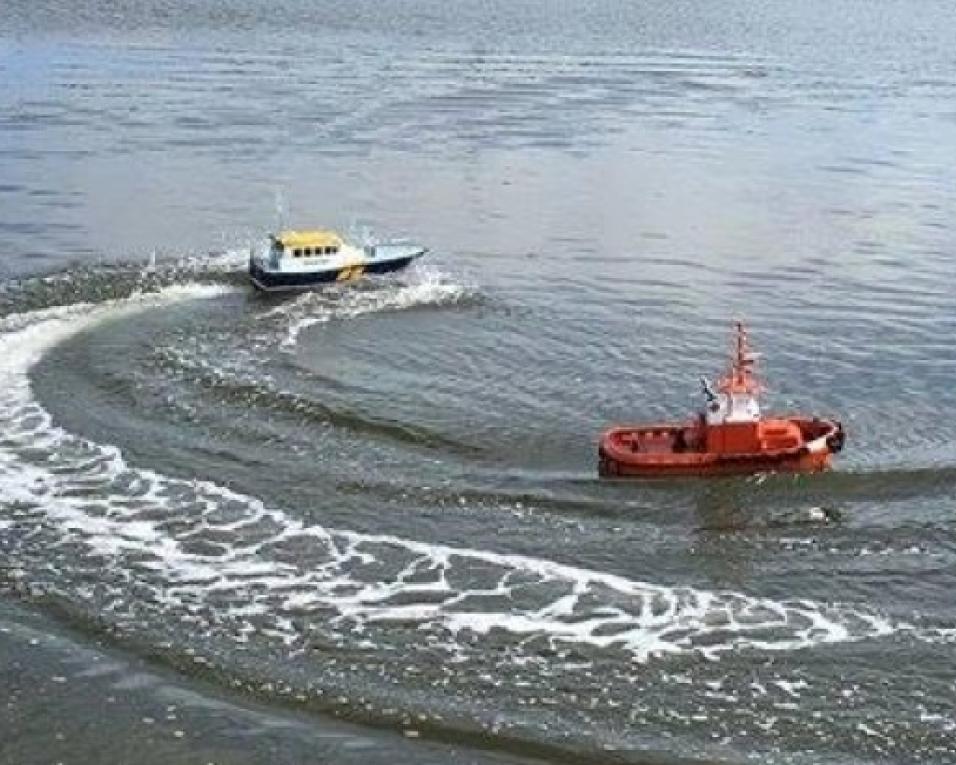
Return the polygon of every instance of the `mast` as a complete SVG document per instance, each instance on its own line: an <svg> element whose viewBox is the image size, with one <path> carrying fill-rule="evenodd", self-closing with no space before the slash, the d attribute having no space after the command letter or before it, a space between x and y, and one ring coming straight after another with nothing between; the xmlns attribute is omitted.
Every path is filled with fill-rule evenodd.
<svg viewBox="0 0 956 765"><path fill-rule="evenodd" d="M281 189L277 187L274 194L275 202L276 227L275 232L277 236L284 230L286 216L284 198Z"/></svg>
<svg viewBox="0 0 956 765"><path fill-rule="evenodd" d="M742 321L736 321L736 336L730 368L727 375L721 379L718 386L720 391L729 394L748 394L755 397L763 390L763 386L756 377L754 367L758 354L752 352L749 344L747 331Z"/></svg>

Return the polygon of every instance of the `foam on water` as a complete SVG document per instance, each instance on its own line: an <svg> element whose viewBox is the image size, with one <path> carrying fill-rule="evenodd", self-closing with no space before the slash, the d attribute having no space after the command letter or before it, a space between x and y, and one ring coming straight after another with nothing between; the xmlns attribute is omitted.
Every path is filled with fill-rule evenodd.
<svg viewBox="0 0 956 765"><path fill-rule="evenodd" d="M433 267L418 266L411 272L413 281L401 285L396 289L357 289L352 285L348 285L344 294L333 294L331 301L329 292L317 291L304 292L292 300L279 306L266 314L267 319L287 321L287 332L281 344L286 349L294 347L301 332L312 326L336 319L347 319L369 313L400 310L423 306L439 306L455 304L473 292L470 287L452 280L443 272Z"/></svg>
<svg viewBox="0 0 956 765"><path fill-rule="evenodd" d="M805 600L781 602L734 592L662 586L538 558L408 540L385 534L370 535L306 524L283 511L209 482L178 480L128 465L119 450L76 437L59 428L33 395L28 373L50 347L101 321L180 300L221 295L223 287L185 286L98 305L82 304L8 316L0 322L0 421L4 435L0 442L0 531L11 549L28 544L38 525L54 536L54 545L84 550L83 557L107 568L141 595L133 596L169 613L205 619L208 630L225 627L242 640L254 631L294 646L307 637L309 615L315 616L346 644L358 634L383 636L404 624L443 635L453 650L464 650L469 637L497 633L520 649L522 639L539 638L552 643L624 650L640 662L662 654L696 652L712 657L740 648L775 651L888 635L899 627L867 609ZM403 304L413 293L435 287L399 287L397 296L366 306L359 297L344 308L346 316ZM211 606L206 617L196 616L200 604Z"/></svg>

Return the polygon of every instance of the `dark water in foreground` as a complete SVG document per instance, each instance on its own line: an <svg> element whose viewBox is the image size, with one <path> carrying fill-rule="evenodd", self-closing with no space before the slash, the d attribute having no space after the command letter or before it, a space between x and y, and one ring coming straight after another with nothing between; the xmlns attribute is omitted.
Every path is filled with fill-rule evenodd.
<svg viewBox="0 0 956 765"><path fill-rule="evenodd" d="M527 761L856 763L956 761L956 429L954 261L956 205L953 10L948 3L727 3L333 3L55 4L13 1L0 10L0 634L0 763L126 761L133 751L145 762L523 762ZM696 377L719 369L733 316L746 316L765 361L773 407L840 416L849 446L830 475L624 484L596 480L595 434L615 419L678 417L696 405ZM255 298L241 274L249 239L271 225L277 188L294 223L359 224L428 241L434 252L421 266L393 278L279 300Z"/></svg>

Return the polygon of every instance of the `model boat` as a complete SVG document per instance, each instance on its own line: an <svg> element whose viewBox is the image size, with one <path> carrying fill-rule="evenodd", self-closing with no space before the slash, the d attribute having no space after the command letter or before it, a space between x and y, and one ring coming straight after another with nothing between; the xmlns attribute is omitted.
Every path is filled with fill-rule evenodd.
<svg viewBox="0 0 956 765"><path fill-rule="evenodd" d="M734 474L777 471L790 472L811 472L826 469L844 444L845 436L841 423L835 420L800 415L784 416L763 416L759 400L763 387L753 371L757 356L750 351L746 328L738 322L734 351L729 370L719 381L715 390L706 380L702 380L705 405L696 418L686 422L613 426L604 432L599 442L599 474L608 477L638 477Z"/></svg>
<svg viewBox="0 0 956 765"><path fill-rule="evenodd" d="M402 241L390 241L358 245L348 242L336 232L325 230L286 230L270 236L266 245L250 253L249 272L253 286L263 291L301 290L332 282L352 281L368 274L381 274L402 269L428 251L426 247Z"/></svg>

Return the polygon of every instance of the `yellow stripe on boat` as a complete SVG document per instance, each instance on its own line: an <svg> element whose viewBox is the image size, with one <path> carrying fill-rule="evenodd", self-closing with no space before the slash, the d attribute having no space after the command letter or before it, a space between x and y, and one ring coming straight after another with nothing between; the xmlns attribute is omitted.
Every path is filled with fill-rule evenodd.
<svg viewBox="0 0 956 765"><path fill-rule="evenodd" d="M355 265L353 266L348 266L342 269L338 274L336 278L337 281L344 281L356 279L362 276L364 272L364 265Z"/></svg>

